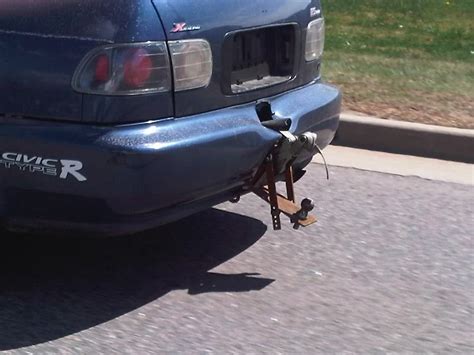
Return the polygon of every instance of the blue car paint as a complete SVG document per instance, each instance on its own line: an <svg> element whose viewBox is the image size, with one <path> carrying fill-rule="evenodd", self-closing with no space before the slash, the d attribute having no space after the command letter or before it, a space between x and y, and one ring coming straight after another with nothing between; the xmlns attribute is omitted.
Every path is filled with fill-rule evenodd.
<svg viewBox="0 0 474 355"><path fill-rule="evenodd" d="M224 5L221 0L203 0L199 1L181 0L153 0L162 20L168 40L178 40L186 38L205 38L210 42L213 53L214 67L214 74L208 88L186 92L180 92L175 95L176 107L176 117L185 116L198 112L204 112L226 106L230 106L254 101L262 97L268 97L309 83L319 76L320 61L306 63L303 55L299 55L298 66L298 75L292 80L281 85L238 95L225 95L221 87L223 68L231 59L228 51L223 50L223 42L226 34L238 30L273 25L294 23L303 25L298 27L298 45L300 49L297 54L304 53L303 47L307 24L314 19L309 16L311 7L320 7L320 0L254 0L250 1L234 0L227 0ZM172 33L173 23L184 22L191 26L196 25L200 27L199 31Z"/></svg>
<svg viewBox="0 0 474 355"><path fill-rule="evenodd" d="M242 95L227 96L222 94L219 77L222 67L219 48L226 33L236 29L296 21L304 29L309 20L309 7L319 5L319 1L262 0L253 2L251 13L235 0L222 7L217 0L193 1L154 1L155 9L151 7L151 1L140 1L104 0L98 7L95 1L69 0L67 7L64 1L38 0L38 4L52 7L45 14L48 21L33 20L33 9L24 25L11 30L23 7L13 0L6 0L12 11L0 17L0 48L16 48L7 64L0 62L0 88L4 94L0 99L0 153L17 152L30 158L38 156L54 159L71 159L85 164L81 172L88 180L80 182L71 175L64 179L40 173L24 171L17 166L0 166L0 217L9 228L24 229L72 230L111 235L130 233L160 225L222 202L237 194L245 193L254 173L279 138L279 134L262 126L255 113L255 101L262 98L268 98L277 117L291 117L293 133L317 132L319 146L324 147L331 143L338 125L341 97L337 89L319 82L319 62L311 63L299 62L298 77L278 87L273 87ZM83 56L92 48L112 42L117 43L178 38L207 38L211 43L216 62L210 87L177 94L146 95L135 97L105 97L79 94L72 91L69 80ZM202 30L178 34L168 33L172 22L196 21ZM10 62L23 55L30 59L37 58L38 80L33 83L25 80L33 64L26 61ZM230 25L220 19L229 14L233 10L236 25ZM302 156L295 165L302 168L312 156ZM106 32L101 24L109 21L117 31ZM52 61L52 67L47 66L54 52L65 61ZM27 45L34 46L35 53L29 54ZM295 8L284 11L285 4Z"/></svg>
<svg viewBox="0 0 474 355"><path fill-rule="evenodd" d="M26 2L15 0L2 0L0 7L0 114L17 115L23 117L67 121L79 121L105 123L142 122L148 120L173 116L173 99L170 93L151 95L133 98L84 95L73 91L71 83L74 72L82 59L89 51L97 47L114 43L161 41L167 39L151 0L38 0Z"/></svg>

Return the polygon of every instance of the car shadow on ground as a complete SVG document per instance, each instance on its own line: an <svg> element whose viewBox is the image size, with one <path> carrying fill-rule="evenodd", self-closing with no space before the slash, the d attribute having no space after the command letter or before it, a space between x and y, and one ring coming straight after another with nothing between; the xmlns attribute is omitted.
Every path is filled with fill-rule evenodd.
<svg viewBox="0 0 474 355"><path fill-rule="evenodd" d="M108 321L153 301L173 290L185 289L191 294L210 292L242 292L262 289L274 281L249 273L223 275L209 271L244 251L258 241L266 231L266 226L258 220L228 212L213 209L188 218L184 220L155 230L129 237L105 239L66 238L14 235L1 230L0 247L0 351L33 345L60 338Z"/></svg>

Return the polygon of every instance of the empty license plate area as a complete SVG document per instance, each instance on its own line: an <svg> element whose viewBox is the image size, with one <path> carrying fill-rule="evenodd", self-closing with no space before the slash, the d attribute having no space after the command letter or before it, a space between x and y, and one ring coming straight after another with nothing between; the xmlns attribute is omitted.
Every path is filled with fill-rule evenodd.
<svg viewBox="0 0 474 355"><path fill-rule="evenodd" d="M296 26L292 25L284 25L282 26L275 26L234 33L228 40L232 43L230 75L230 93L235 94L251 91L285 82L289 80L294 76L295 66Z"/></svg>

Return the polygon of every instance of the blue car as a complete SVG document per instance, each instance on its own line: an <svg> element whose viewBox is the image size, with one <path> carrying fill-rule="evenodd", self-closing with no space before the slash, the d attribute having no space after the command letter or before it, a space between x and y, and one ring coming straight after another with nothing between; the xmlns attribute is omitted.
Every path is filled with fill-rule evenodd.
<svg viewBox="0 0 474 355"><path fill-rule="evenodd" d="M303 175L305 166L333 140L338 126L341 104L340 91L321 81L321 61L324 44L324 23L320 0L100 0L2 0L0 7L0 220L7 229L19 231L74 232L105 235L128 234L156 227L254 191L271 203L274 226L278 229L277 216L280 211L289 214L286 202L294 202L290 185ZM274 181L287 181L289 195L286 200L274 191ZM305 211L300 211L299 219L305 219Z"/></svg>

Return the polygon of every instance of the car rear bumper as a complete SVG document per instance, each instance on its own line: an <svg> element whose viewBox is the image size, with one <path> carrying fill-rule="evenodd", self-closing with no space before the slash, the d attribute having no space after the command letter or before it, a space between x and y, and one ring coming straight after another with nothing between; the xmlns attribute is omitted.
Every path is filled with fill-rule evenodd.
<svg viewBox="0 0 474 355"><path fill-rule="evenodd" d="M280 136L278 133L262 126L255 112L255 102L184 118L110 127L39 121L5 119L0 122L0 154L11 153L7 158L13 159L22 153L19 164L0 159L0 217L8 228L28 230L67 231L109 235L132 233L172 221L222 202L241 192ZM323 148L331 142L338 127L341 99L339 91L332 86L316 83L269 99L276 116L292 119L291 131L298 134L308 131L318 132L318 144ZM68 174L61 176L61 164L65 161L81 162L80 175ZM41 169L41 162L48 158L47 165L59 164L56 171ZM302 157L299 163L305 165L311 157Z"/></svg>

